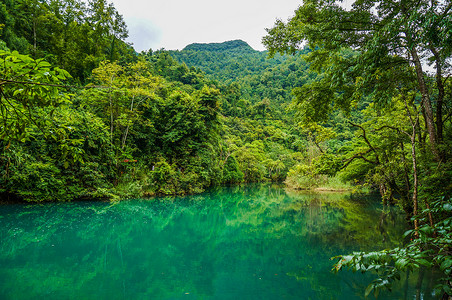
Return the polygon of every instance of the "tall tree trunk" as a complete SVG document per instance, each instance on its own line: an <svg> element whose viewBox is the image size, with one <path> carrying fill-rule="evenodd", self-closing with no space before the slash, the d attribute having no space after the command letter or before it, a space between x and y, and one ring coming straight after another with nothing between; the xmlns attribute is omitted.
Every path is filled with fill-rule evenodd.
<svg viewBox="0 0 452 300"><path fill-rule="evenodd" d="M121 149L124 149L126 141L128 134L128 130L129 132L130 125L128 124L126 128L125 132L123 136ZM130 110L132 115L133 112L134 106L134 95L132 98Z"/></svg>
<svg viewBox="0 0 452 300"><path fill-rule="evenodd" d="M110 134L111 144L113 147L113 134L114 126L113 122L114 122L113 108L112 99L111 90L110 88L109 95L110 113Z"/></svg>
<svg viewBox="0 0 452 300"><path fill-rule="evenodd" d="M110 79L109 97L110 113L110 132L111 146L113 149L113 141L114 123L114 118L113 105L112 92L113 90L114 74Z"/></svg>
<svg viewBox="0 0 452 300"><path fill-rule="evenodd" d="M411 48L411 54L415 67L417 78L418 85L421 93L422 103L423 108L425 111L425 121L427 129L429 136L429 140L431 145L431 149L436 161L440 161L441 157L438 149L438 145L437 132L435 127L434 116L433 110L429 93L427 85L425 81L421 63L415 47Z"/></svg>
<svg viewBox="0 0 452 300"><path fill-rule="evenodd" d="M412 198L413 202L413 216L416 217L418 213L418 178L417 167L416 150L415 146L416 132L415 126L413 124L413 131L411 137L411 148L412 146L411 152L412 156L413 172L413 180L414 178L413 187L413 194ZM415 238L419 238L419 223L417 219L415 217L414 222Z"/></svg>
<svg viewBox="0 0 452 300"><path fill-rule="evenodd" d="M401 143L400 143L400 144L402 152L402 160L404 168L405 189L406 191L406 200L409 200L409 196L411 187L410 188L409 174L409 170L405 155L405 148L402 141Z"/></svg>
<svg viewBox="0 0 452 300"><path fill-rule="evenodd" d="M416 111L416 119L414 119L411 113L406 99L404 99L405 105L406 110L412 127L412 133L410 134L406 132L406 134L410 137L411 145L412 164L413 170L413 196L412 194L413 210L414 221L415 239L419 238L419 222L416 217L418 213L418 188L419 184L418 179L417 165L416 150L416 130L419 125L419 112Z"/></svg>
<svg viewBox="0 0 452 300"><path fill-rule="evenodd" d="M436 111L436 118L437 138L439 143L442 143L443 139L443 104L445 93L444 84L442 78L442 71L441 58L437 50L432 46L430 46L430 49L433 54L435 58L436 68L436 81L438 92L437 104Z"/></svg>

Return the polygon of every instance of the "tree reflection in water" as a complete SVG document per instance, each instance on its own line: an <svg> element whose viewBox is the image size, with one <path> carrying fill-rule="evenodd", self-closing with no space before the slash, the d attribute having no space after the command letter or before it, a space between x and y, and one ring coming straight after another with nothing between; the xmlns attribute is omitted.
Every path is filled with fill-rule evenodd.
<svg viewBox="0 0 452 300"><path fill-rule="evenodd" d="M316 194L293 192L274 185L247 185L214 189L201 195L187 197L121 201L116 203L88 202L36 205L0 205L0 295L2 299L29 299L33 298L60 299L284 299L362 299L365 288L372 278L371 274L332 273L332 256L360 250L378 250L399 245L405 228L404 215L395 209L383 208L378 199L330 193ZM391 298L404 299L428 299L431 287L428 273L421 276L407 276L393 292L380 295L380 299Z"/></svg>

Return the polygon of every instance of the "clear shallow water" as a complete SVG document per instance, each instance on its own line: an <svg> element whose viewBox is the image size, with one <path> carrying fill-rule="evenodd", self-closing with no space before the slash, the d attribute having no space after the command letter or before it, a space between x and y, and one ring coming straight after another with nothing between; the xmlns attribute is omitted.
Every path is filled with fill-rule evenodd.
<svg viewBox="0 0 452 300"><path fill-rule="evenodd" d="M394 211L383 211L377 199L351 198L340 194L303 194L286 191L278 186L262 185L247 186L216 189L202 195L180 198L162 198L151 200L127 200L115 204L85 202L36 205L0 205L0 299L321 299L362 299L367 285L373 277L349 272L330 273L333 263L329 257L361 250L376 250L397 246L405 229L403 215ZM401 281L392 293L381 293L378 299L429 299L432 283L424 277L423 281L412 275Z"/></svg>

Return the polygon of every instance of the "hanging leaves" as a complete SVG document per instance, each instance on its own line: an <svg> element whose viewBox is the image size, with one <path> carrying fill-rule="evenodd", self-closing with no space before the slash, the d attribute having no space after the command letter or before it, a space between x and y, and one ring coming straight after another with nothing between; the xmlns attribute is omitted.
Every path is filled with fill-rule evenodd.
<svg viewBox="0 0 452 300"><path fill-rule="evenodd" d="M40 129L48 121L47 118L52 115L52 110L64 103L69 103L70 95L63 91L62 81L71 77L68 72L59 68L52 68L49 63L41 59L35 60L26 55L22 55L15 51L12 52L0 50L0 137L4 140L16 140L25 141L27 134L27 130L32 123ZM43 110L46 110L46 114L42 114Z"/></svg>

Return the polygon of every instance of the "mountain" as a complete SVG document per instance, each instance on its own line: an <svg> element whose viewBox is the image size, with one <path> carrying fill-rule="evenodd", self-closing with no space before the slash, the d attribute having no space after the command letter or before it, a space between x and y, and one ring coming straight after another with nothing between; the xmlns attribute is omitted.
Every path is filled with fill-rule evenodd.
<svg viewBox="0 0 452 300"><path fill-rule="evenodd" d="M242 98L253 103L257 103L266 98L274 105L280 106L281 104L286 105L291 101L293 88L301 86L316 76L307 72L308 66L301 55L307 53L307 49L298 53L293 56L284 56L276 55L272 58L268 58L268 52L255 50L242 40L235 40L221 43L213 43L203 44L197 43L188 45L182 51L170 51L170 54L178 61L185 64L189 67L194 67L201 70L211 79L225 85L229 85L234 84L239 86Z"/></svg>
<svg viewBox="0 0 452 300"><path fill-rule="evenodd" d="M240 40L231 40L233 41L228 41L220 43L193 43L185 47L182 51L208 51L213 52L232 51L236 51L240 52L247 51L251 52L256 51L244 41Z"/></svg>

